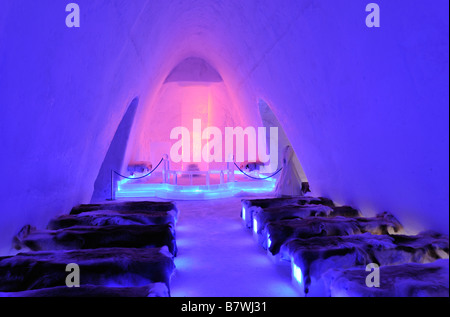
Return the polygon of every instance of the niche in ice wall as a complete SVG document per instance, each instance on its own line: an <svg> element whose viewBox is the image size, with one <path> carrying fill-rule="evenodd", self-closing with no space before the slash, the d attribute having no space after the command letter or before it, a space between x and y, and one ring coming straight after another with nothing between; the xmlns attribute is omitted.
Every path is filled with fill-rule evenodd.
<svg viewBox="0 0 450 317"><path fill-rule="evenodd" d="M187 58L175 67L162 85L155 99L144 112L133 148L130 161L143 161L150 162L154 165L158 163L164 154L169 154L172 146L178 139L170 139L171 131L177 127L186 127L190 133L190 162L171 163L171 169L180 169L185 170L191 168L194 163L199 170L222 168L226 162L215 162L207 163L203 159L199 162L194 162L193 154L200 152L209 140L202 139L201 144L193 142L194 138L203 138L193 127L194 119L201 119L201 132L207 127L216 127L223 131L227 127L234 127L240 124L238 113L228 92L227 87L219 73L203 59L197 58ZM221 151L224 153L224 143Z"/></svg>
<svg viewBox="0 0 450 317"><path fill-rule="evenodd" d="M130 104L120 123L112 140L106 155L100 169L94 185L94 190L91 201L94 202L111 198L111 171L114 170L120 173L125 153L130 133L134 120L135 115L139 102L139 98L135 98Z"/></svg>
<svg viewBox="0 0 450 317"><path fill-rule="evenodd" d="M274 113L271 108L264 100L260 99L258 102L260 116L264 127L266 127L267 134L266 143L270 151L276 150L274 149L270 149L270 136L269 132L271 127L278 127L278 148L276 149L278 152L278 168L283 167L283 156L285 148L288 146L292 147L291 143L282 126L278 119ZM308 182L306 175L300 162L294 150L294 154L292 158L292 162L299 177L299 186L301 186L301 182Z"/></svg>

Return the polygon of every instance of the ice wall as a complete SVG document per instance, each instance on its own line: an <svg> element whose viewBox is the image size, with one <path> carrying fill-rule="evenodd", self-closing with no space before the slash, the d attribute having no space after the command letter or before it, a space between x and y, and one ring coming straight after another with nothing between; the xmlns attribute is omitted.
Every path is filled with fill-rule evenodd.
<svg viewBox="0 0 450 317"><path fill-rule="evenodd" d="M8 250L12 234L28 223L44 225L50 216L68 211L72 205L90 200L95 180L115 132L130 102L136 97L140 98L139 116L154 100L165 79L180 61L193 56L207 60L221 76L233 103L239 110L240 119L256 125L260 123L257 101L261 98L268 102L284 128L300 160L315 194L327 196L341 203L353 204L367 213L388 210L396 214L406 225L448 232L448 161L448 100L448 1L395 1L378 0L381 10L381 28L367 28L365 7L370 1L357 0L223 1L201 0L170 1L78 0L81 11L81 28L71 30L65 26L65 1L42 0L26 1L7 0L2 2L0 13L0 137L2 174L0 224L0 250ZM138 133L134 125L132 135Z"/></svg>
<svg viewBox="0 0 450 317"><path fill-rule="evenodd" d="M141 12L143 5L111 1L77 1L81 8L81 28L71 30L65 26L65 1L2 1L0 13L0 140L2 173L0 223L0 253L8 252L12 235L27 223L42 227L55 214L68 212L73 205L83 202L88 202L93 192L95 180L115 132L128 106L135 97L144 96L150 83L150 75L157 77L152 59L146 59L157 45L158 39L148 34L148 38L138 37L147 44L135 46L132 30Z"/></svg>
<svg viewBox="0 0 450 317"><path fill-rule="evenodd" d="M448 232L448 174L449 125L448 120L448 2L398 1L377 1L381 8L381 29L369 29L363 24L365 1L326 2L322 1L301 1L296 15L277 39L264 53L263 58L247 77L247 82L269 101L283 124L316 194L333 198L336 202L355 205L367 213L387 210L396 214L404 224L414 229L432 228Z"/></svg>

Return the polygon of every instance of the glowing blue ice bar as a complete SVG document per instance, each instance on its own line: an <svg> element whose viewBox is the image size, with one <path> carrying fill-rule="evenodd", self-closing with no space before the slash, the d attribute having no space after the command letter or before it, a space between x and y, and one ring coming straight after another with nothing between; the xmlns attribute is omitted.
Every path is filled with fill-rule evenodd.
<svg viewBox="0 0 450 317"><path fill-rule="evenodd" d="M258 231L257 221L254 217L253 220L253 229L254 233L257 233Z"/></svg>
<svg viewBox="0 0 450 317"><path fill-rule="evenodd" d="M303 277L301 269L295 264L293 260L292 261L292 275L295 280L298 284L302 284L303 281Z"/></svg>
<svg viewBox="0 0 450 317"><path fill-rule="evenodd" d="M117 190L115 196L119 198L140 197L156 197L170 199L199 200L210 199L227 198L232 197L239 193L270 193L275 189L276 181L272 180L253 181L233 182L215 185L207 185L187 186L164 183L152 183L148 184L138 183L128 179L124 179L117 182ZM245 221L245 212L243 218Z"/></svg>

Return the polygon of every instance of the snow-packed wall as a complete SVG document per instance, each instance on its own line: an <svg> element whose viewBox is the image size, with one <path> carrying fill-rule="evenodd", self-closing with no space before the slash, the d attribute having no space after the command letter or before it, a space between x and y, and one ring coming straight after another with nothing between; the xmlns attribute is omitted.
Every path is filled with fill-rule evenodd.
<svg viewBox="0 0 450 317"><path fill-rule="evenodd" d="M144 0L75 0L80 9L80 28L66 27L66 1L42 0L25 1L5 0L0 5L0 138L2 176L0 220L0 251L8 252L12 235L27 223L42 227L55 214L67 212L73 205L89 201L101 166L118 127L131 102L140 98L129 140L144 136L145 118L151 118L149 111L161 98L164 83L173 70L185 59L196 58L206 61L222 78L223 101L229 102L232 121L247 125L261 126L258 102L262 99L269 105L283 127L301 163L314 195L326 196L342 204L352 204L367 214L389 210L411 229L433 229L448 233L449 185L449 144L448 1L401 0L397 1L377 0L380 10L380 27L368 28L366 24L368 0L280 0L221 0L148 1ZM124 161L130 160L136 152L135 141L130 141Z"/></svg>

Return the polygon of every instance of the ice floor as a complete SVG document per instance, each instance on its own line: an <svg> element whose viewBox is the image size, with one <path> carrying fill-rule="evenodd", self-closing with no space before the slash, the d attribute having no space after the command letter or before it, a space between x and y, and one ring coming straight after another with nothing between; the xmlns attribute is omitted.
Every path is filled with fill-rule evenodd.
<svg viewBox="0 0 450 317"><path fill-rule="evenodd" d="M285 297L299 296L291 283L290 268L275 265L267 256L264 250L253 241L252 232L244 228L240 218L241 198L233 197L233 198L204 201L177 201L177 205L180 211L180 215L176 230L178 249L178 255L175 260L177 268L171 282L171 296L176 297Z"/></svg>

